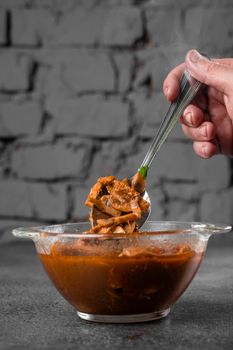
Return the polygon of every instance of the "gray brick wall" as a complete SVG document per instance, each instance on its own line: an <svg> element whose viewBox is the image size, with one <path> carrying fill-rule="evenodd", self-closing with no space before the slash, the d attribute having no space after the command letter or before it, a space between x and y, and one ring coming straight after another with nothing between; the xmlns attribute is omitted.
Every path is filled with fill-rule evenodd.
<svg viewBox="0 0 233 350"><path fill-rule="evenodd" d="M10 240L10 229L15 226L32 225L43 223L58 223L87 218L87 210L83 204L87 192L98 176L112 174L120 177L131 176L138 168L168 106L162 93L162 82L170 68L182 61L187 50L194 47L214 57L233 56L233 1L189 0L185 1L159 0L0 0L0 243ZM191 142L185 138L178 124L153 164L149 175L148 186L152 199L152 219L218 221L233 224L233 197L232 162L224 156L218 156L209 160L202 160L194 155Z"/></svg>

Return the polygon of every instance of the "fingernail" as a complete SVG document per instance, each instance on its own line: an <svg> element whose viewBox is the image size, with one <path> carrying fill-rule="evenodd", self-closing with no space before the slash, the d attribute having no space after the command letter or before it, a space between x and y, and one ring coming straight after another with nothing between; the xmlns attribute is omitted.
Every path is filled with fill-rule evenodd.
<svg viewBox="0 0 233 350"><path fill-rule="evenodd" d="M204 145L202 147L202 153L204 157L205 157L209 156L207 154L207 147L208 146Z"/></svg>
<svg viewBox="0 0 233 350"><path fill-rule="evenodd" d="M171 88L167 87L165 89L165 95L167 98L170 94L170 89Z"/></svg>
<svg viewBox="0 0 233 350"><path fill-rule="evenodd" d="M207 127L206 126L202 126L200 129L200 133L203 137L207 137Z"/></svg>
<svg viewBox="0 0 233 350"><path fill-rule="evenodd" d="M190 53L189 57L191 62L195 64L202 58L202 54L201 56L198 51L194 50L193 49Z"/></svg>
<svg viewBox="0 0 233 350"><path fill-rule="evenodd" d="M189 125L193 125L192 117L192 113L190 112L186 112L188 113L185 113L184 117L186 121Z"/></svg>

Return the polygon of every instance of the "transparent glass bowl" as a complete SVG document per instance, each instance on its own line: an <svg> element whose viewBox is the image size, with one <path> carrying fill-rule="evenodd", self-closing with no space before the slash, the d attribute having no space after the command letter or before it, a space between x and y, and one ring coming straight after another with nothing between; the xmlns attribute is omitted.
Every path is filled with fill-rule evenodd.
<svg viewBox="0 0 233 350"><path fill-rule="evenodd" d="M86 320L100 322L123 323L149 321L164 317L169 313L170 308L183 293L191 282L197 271L204 256L209 238L213 233L221 233L230 231L232 227L203 223L188 222L147 222L143 227L143 232L136 234L84 234L89 228L89 223L77 223L39 227L13 229L14 236L25 238L30 238L34 241L38 255L48 275L58 290L68 302L75 307L79 316Z"/></svg>

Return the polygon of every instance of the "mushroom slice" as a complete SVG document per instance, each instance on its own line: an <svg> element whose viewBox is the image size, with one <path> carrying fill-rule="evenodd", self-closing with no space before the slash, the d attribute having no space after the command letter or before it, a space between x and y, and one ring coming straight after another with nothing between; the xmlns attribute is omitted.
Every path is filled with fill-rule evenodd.
<svg viewBox="0 0 233 350"><path fill-rule="evenodd" d="M92 204L91 199L96 199L98 197L102 190L104 186L99 182L97 182L91 189L89 194L86 200L85 205L91 207L93 207L93 202Z"/></svg>
<svg viewBox="0 0 233 350"><path fill-rule="evenodd" d="M149 210L150 206L149 202L148 202L141 197L139 197L139 205L142 211L143 212L147 212Z"/></svg>
<svg viewBox="0 0 233 350"><path fill-rule="evenodd" d="M138 203L138 198L133 198L130 203L131 209L132 212L138 214L138 218L142 217L141 216L141 209Z"/></svg>
<svg viewBox="0 0 233 350"><path fill-rule="evenodd" d="M90 198L89 201L95 205L100 211L105 213L111 216L118 216L122 213L121 212L117 210L112 207L107 206L104 202L104 201L98 199L92 198Z"/></svg>
<svg viewBox="0 0 233 350"><path fill-rule="evenodd" d="M111 196L110 197L110 202L111 204L114 208L123 212L128 212L132 211L130 203L130 196L126 193L122 191L117 191L119 192L112 192Z"/></svg>
<svg viewBox="0 0 233 350"><path fill-rule="evenodd" d="M131 181L131 184L132 186L138 193L143 194L145 191L145 183L146 183L144 178L138 171L133 177Z"/></svg>
<svg viewBox="0 0 233 350"><path fill-rule="evenodd" d="M90 214L89 219L91 223L92 229L96 224L97 226L97 220L100 219L108 219L110 216L104 213L99 210L94 206L93 206L91 211Z"/></svg>
<svg viewBox="0 0 233 350"><path fill-rule="evenodd" d="M135 229L136 224L135 221L131 221L133 222L128 222L124 227L125 232L128 233L133 233Z"/></svg>
<svg viewBox="0 0 233 350"><path fill-rule="evenodd" d="M133 221L138 219L139 215L136 213L131 213L129 214L124 215L117 217L115 217L107 219L101 219L97 220L97 224L101 226L108 227L106 226L116 225L116 226L121 224L123 223L127 223L129 221Z"/></svg>
<svg viewBox="0 0 233 350"><path fill-rule="evenodd" d="M122 228L124 227L118 226L114 229L113 233L125 233L126 231Z"/></svg>
<svg viewBox="0 0 233 350"><path fill-rule="evenodd" d="M115 232L114 231L114 226L109 226L111 227L101 227L98 232L99 233L104 234L102 233L107 234Z"/></svg>

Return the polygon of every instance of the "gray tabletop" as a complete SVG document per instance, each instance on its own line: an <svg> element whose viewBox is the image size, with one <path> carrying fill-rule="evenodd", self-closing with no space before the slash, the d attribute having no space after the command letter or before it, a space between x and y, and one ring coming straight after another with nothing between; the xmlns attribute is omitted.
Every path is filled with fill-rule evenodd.
<svg viewBox="0 0 233 350"><path fill-rule="evenodd" d="M145 323L119 325L90 323L78 318L73 308L62 298L51 284L37 258L33 244L27 242L2 244L0 248L0 349L123 349L188 349L233 349L233 261L232 246L227 245L218 247L210 245L204 261L196 277L184 295L173 307L169 316L163 320Z"/></svg>

